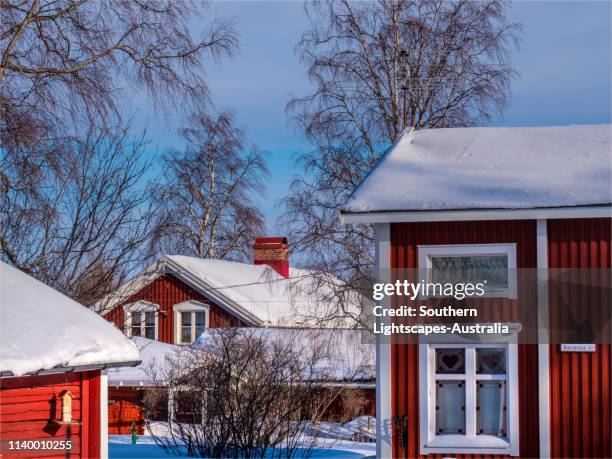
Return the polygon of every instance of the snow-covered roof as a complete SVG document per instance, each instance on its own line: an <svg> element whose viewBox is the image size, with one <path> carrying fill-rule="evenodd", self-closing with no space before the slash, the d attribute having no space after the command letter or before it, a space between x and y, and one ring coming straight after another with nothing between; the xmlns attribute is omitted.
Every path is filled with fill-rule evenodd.
<svg viewBox="0 0 612 459"><path fill-rule="evenodd" d="M163 375L170 361L177 358L180 352L181 346L169 344L141 337L133 337L129 338L138 349L140 353L141 362L138 366L132 367L124 367L112 368L108 370L108 376L109 384L115 386L150 386L156 384L156 378L155 371L159 375Z"/></svg>
<svg viewBox="0 0 612 459"><path fill-rule="evenodd" d="M114 326L92 311L23 272L0 261L0 372L4 375L11 374L15 376L62 367L68 368L95 365L111 365L139 361L138 349Z"/></svg>
<svg viewBox="0 0 612 459"><path fill-rule="evenodd" d="M289 340L304 351L302 355L307 356L309 350L316 348L326 356L319 362L317 370L325 382L340 382L371 385L375 377L375 345L364 340L363 331L342 329L295 329L270 327L268 328L243 328L244 332L263 334L270 340ZM171 362L181 358L181 351L189 347L168 344L140 337L130 338L140 351L142 363L136 367L111 368L108 372L109 384L114 386L145 387L157 384L163 379L163 375L171 368ZM220 329L210 329L199 337L193 345L196 349L205 347L211 338Z"/></svg>
<svg viewBox="0 0 612 459"><path fill-rule="evenodd" d="M427 129L418 131L406 131L365 178L350 197L343 210L343 214L403 211L482 209L520 209L604 205L612 204L612 124L547 127L511 128L499 127Z"/></svg>
<svg viewBox="0 0 612 459"><path fill-rule="evenodd" d="M321 357L315 369L320 375L321 379L327 382L340 381L349 381L353 382L370 381L375 378L375 343L370 333L360 329L305 328L299 329L289 328L269 327L267 328L243 328L248 333L254 333L259 336L263 335L268 340L272 342L277 341L291 343L298 349L302 349L302 354L307 360L311 356L310 352L317 352ZM203 347L219 329L210 329L199 337L192 346Z"/></svg>
<svg viewBox="0 0 612 459"><path fill-rule="evenodd" d="M122 286L115 292L100 302L98 306L108 310L121 303L160 276L169 273L177 277L220 306L252 325L303 325L309 318L322 316L329 311L331 304L330 298L334 298L334 285L340 291L346 290L341 281L330 275L326 275L328 282L317 284L322 274L300 269L289 269L289 277L285 278L267 265L258 265L222 260L172 255L165 257ZM356 318L359 314L361 297L357 294L344 292L349 299L347 310L352 311Z"/></svg>

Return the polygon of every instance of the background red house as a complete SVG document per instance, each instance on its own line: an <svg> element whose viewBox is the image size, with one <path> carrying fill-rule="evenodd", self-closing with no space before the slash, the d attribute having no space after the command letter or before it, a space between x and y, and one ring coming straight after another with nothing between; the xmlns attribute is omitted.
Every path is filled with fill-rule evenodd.
<svg viewBox="0 0 612 459"><path fill-rule="evenodd" d="M0 359L0 457L73 457L94 458L107 456L106 405L106 368L122 365L136 365L139 361L138 349L112 326L96 314L20 271L0 262L0 308L2 319L0 331L1 354Z"/></svg>
<svg viewBox="0 0 612 459"><path fill-rule="evenodd" d="M108 311L106 317L113 322L128 336L145 338L161 342L151 346L141 341L144 367L148 358L160 354L172 352L171 345L190 345L207 329L230 327L292 327L317 326L316 317L324 317L334 308L335 292L329 287L313 288L319 274L306 270L290 268L288 258L289 252L286 237L257 238L253 247L253 264L184 256L167 256L144 271L99 303L98 307ZM109 389L109 433L129 434L132 423L136 424L139 433L144 433L143 396L151 382L139 369L120 371L111 377ZM371 380L359 382L355 389L364 392L366 402L361 414L373 414L374 385L373 374ZM360 311L359 295L350 295L348 298L356 317ZM348 321L337 325L346 327L354 324ZM161 420L167 415L167 410L160 410Z"/></svg>
<svg viewBox="0 0 612 459"><path fill-rule="evenodd" d="M486 298L465 301L478 309L480 322L518 325L514 332L484 344L470 336L396 337L392 340L377 338L377 429L379 457L589 457L611 457L611 421L610 270L612 262L611 129L610 125L537 128L475 128L437 129L406 132L350 197L342 216L346 223L374 223L379 277L386 282L403 275L468 277L469 270L477 265L485 271L501 265L506 279ZM559 268L582 281L565 284L556 280L560 275ZM454 301L423 299L430 306ZM385 306L400 306L402 301L386 301ZM592 337L582 327L598 330Z"/></svg>

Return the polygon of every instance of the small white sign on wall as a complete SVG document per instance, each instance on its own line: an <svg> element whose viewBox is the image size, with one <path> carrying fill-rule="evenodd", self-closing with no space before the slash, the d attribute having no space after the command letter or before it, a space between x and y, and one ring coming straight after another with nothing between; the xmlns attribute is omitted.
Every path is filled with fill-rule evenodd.
<svg viewBox="0 0 612 459"><path fill-rule="evenodd" d="M568 343L564 344L561 344L561 352L596 352L596 345L591 343L587 344L577 344L573 343L569 344Z"/></svg>

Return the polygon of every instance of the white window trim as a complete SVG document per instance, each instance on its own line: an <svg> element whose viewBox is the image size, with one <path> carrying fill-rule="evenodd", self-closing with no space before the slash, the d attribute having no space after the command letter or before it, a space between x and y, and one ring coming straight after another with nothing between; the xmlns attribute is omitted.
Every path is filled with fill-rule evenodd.
<svg viewBox="0 0 612 459"><path fill-rule="evenodd" d="M460 336L450 334L442 336L421 336L419 347L419 374L420 450L421 454L501 454L513 456L519 456L518 381L518 347L516 341L517 335L497 336L486 343L476 343ZM435 347L464 347L471 350L480 347L505 347L507 355L507 371L505 379L507 384L507 415L508 441L487 435L476 435L476 413L466 409L466 435L435 436L435 387L433 375L435 368ZM466 380L466 406L475 406L476 392L475 382L476 378L472 377L469 384ZM475 358L470 359L466 354L466 374L474 372ZM467 379L464 375L445 375L445 379ZM496 379L496 375L479 375L478 379Z"/></svg>
<svg viewBox="0 0 612 459"><path fill-rule="evenodd" d="M181 312L205 312L205 329L208 329L210 324L209 320L210 312L210 305L194 300L190 300L188 301L173 305L174 319L174 343L181 345L189 345L193 343L183 343L180 341L181 333ZM195 334L195 320L192 320L191 329L192 338ZM195 336L194 340L198 338Z"/></svg>
<svg viewBox="0 0 612 459"><path fill-rule="evenodd" d="M508 259L508 289L490 290L480 297L508 298L513 299L517 299L516 260L516 243L506 243L504 244L462 244L440 245L418 245L418 265L421 272L421 278L424 278L428 283L431 280L432 256L484 256L506 255Z"/></svg>
<svg viewBox="0 0 612 459"><path fill-rule="evenodd" d="M159 325L159 305L144 300L140 300L136 302L127 304L123 306L124 313L125 335L128 336L132 336L132 312L155 312L155 324L154 331L155 329L154 339L158 341ZM145 331L145 323L144 319L141 323L141 337L144 337Z"/></svg>

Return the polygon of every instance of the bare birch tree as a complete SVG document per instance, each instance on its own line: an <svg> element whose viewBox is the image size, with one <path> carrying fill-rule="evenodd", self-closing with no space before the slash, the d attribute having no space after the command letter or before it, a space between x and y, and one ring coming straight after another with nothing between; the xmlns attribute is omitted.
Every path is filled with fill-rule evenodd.
<svg viewBox="0 0 612 459"><path fill-rule="evenodd" d="M27 120L29 125L49 127L59 121L65 128L67 119L84 123L86 118L99 124L101 118L124 107L121 99L134 94L134 90L144 89L155 102L181 107L188 103L204 104L209 93L203 75L204 63L208 58L217 59L233 52L237 44L231 22L208 20L204 17L207 3L165 0L134 1L118 0L103 2L91 0L6 0L0 3L0 80L3 129L16 130ZM189 29L190 21L198 21L202 36L195 39Z"/></svg>
<svg viewBox="0 0 612 459"><path fill-rule="evenodd" d="M92 0L3 0L0 5L0 258L70 294L82 298L85 290L99 294L93 284L102 285L123 274L119 266L128 267L148 239L144 237L149 213L144 207L146 166L142 160L144 145L129 136L121 115L130 109L129 98L143 92L162 110L207 105L208 90L204 76L205 64L232 54L238 45L231 21L214 20L207 12L207 3L166 0L131 1L127 0L96 1ZM192 32L196 24L202 35L196 38Z"/></svg>
<svg viewBox="0 0 612 459"><path fill-rule="evenodd" d="M244 132L237 126L231 113L225 112L215 115L200 112L192 116L188 127L182 129L181 133L187 144L183 152L171 151L164 156L165 179L160 196L162 207L153 246L154 252L193 255L204 258L233 259L247 259L251 253L251 246L256 236L264 233L264 218L253 202L253 197L264 192L264 184L268 171L263 154L255 148L246 151Z"/></svg>
<svg viewBox="0 0 612 459"><path fill-rule="evenodd" d="M340 0L308 3L306 9L311 19L312 29L304 34L297 48L315 89L311 94L290 100L288 110L297 126L305 133L314 148L298 157L305 174L293 182L290 194L284 201L285 212L281 222L290 226L294 252L312 267L335 274L356 288L368 287L373 277L373 233L370 225L342 225L339 220L339 210L349 195L376 162L382 152L394 142L405 128L412 127L416 129L475 125L484 123L504 108L509 98L511 81L515 73L511 68L509 51L518 41L520 26L512 22L508 5L502 1L381 0L374 2L354 2Z"/></svg>
<svg viewBox="0 0 612 459"><path fill-rule="evenodd" d="M129 139L127 127L110 137L106 131L92 128L82 140L69 139L56 147L63 151L57 162L58 174L49 172L45 163L38 165L29 163L26 156L23 166L26 170L21 174L9 175L0 187L3 198L0 202L0 221L2 225L0 236L3 257L15 266L87 305L91 304L118 286L130 270L142 260L144 244L150 237L149 221L151 217L151 209L148 200L151 190L143 180L151 164L143 155L146 144L140 139Z"/></svg>

